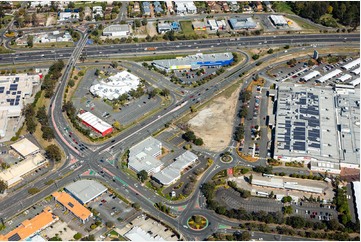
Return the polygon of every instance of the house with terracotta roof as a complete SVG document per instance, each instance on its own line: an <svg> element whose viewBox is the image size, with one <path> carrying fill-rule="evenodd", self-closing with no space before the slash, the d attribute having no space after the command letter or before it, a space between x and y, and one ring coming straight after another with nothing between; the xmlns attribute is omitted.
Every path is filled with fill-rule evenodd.
<svg viewBox="0 0 361 242"><path fill-rule="evenodd" d="M28 219L24 221L17 227L15 229L4 235L0 235L0 241L23 241L34 235L59 220L59 218L53 214L52 215L52 211L50 207L46 207L42 212L33 218L32 219Z"/></svg>
<svg viewBox="0 0 361 242"><path fill-rule="evenodd" d="M84 223L89 220L89 218L93 216L92 212L91 212L81 204L74 198L72 196L65 192L54 192L52 195L56 201L82 221Z"/></svg>

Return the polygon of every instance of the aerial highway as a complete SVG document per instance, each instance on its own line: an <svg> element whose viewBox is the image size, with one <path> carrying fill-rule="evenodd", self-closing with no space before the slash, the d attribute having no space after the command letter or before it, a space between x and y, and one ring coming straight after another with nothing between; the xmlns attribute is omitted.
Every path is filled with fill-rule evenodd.
<svg viewBox="0 0 361 242"><path fill-rule="evenodd" d="M144 210L155 216L179 231L187 240L196 239L204 239L218 230L220 224L235 227L239 225L239 221L234 221L217 215L212 211L196 206L202 203L200 194L199 185L206 181L221 170L234 166L234 163L226 164L219 162L219 156L211 167L202 175L192 195L183 201L171 202L157 195L145 187L137 186L135 180L115 165L110 164L107 160L122 153L137 143L163 127L167 123L183 115L195 102L190 96L195 93L202 102L212 97L235 81L241 73L251 70L256 67L257 62L249 63L249 56L243 52L246 61L230 72L226 72L207 83L195 89L187 95L176 98L173 95L171 104L157 113L126 130L116 137L114 142L108 141L101 145L89 145L90 149L80 152L75 149L68 136L62 132L68 125L65 115L61 110L63 95L67 80L80 55L86 53L88 58L110 55L116 52L123 54L134 54L134 50L139 50L140 54L148 47L157 47L157 51L184 50L194 50L197 45L199 49L214 46L231 47L257 45L291 45L309 43L304 47L292 48L286 53L268 55L258 61L266 61L276 57L296 52L305 48L312 49L309 44L321 43L344 44L345 38L351 42L359 42L359 36L354 34L346 35L298 35L250 37L217 39L134 44L127 44L108 46L85 46L87 35L83 34L76 47L71 49L28 52L0 55L0 63L7 63L34 62L61 58L68 59L61 81L53 98L50 108L51 125L56 130L56 138L68 158L67 162L59 169L46 175L45 179L41 179L32 186L42 189L40 193L30 196L26 188L8 195L8 199L0 201L0 207L4 208L0 213L1 217L6 220L21 210L25 209L75 179L80 179L82 173L88 169L92 169L103 175L98 178L106 182L110 186L133 202L138 202ZM205 230L198 232L191 230L184 225L187 218L194 214L200 214L206 216L210 222L210 226ZM181 212L172 211L179 216L175 219L162 213L153 206L158 201L173 207L187 205L187 209ZM77 159L76 169L69 165L70 156ZM54 184L45 187L44 180L56 180ZM134 69L128 62L124 64Z"/></svg>
<svg viewBox="0 0 361 242"><path fill-rule="evenodd" d="M262 46L266 45L270 46L277 45L290 45L311 44L355 42L359 42L360 38L359 34L315 34L311 35L300 34L296 35L288 35L260 36L229 38L208 39L161 42L137 43L128 44L106 45L97 45L85 46L81 54L88 58L97 57L97 58L108 57L114 55L140 55L146 53L153 54L153 52L169 52L182 51L186 50L193 51L196 49L209 49L221 47L225 48L238 47L248 47L261 45ZM0 64L16 64L28 62L42 62L50 60L63 59L68 59L72 54L74 48L65 48L63 49L35 50L27 51L18 51L15 53L0 55ZM156 48L156 51L146 51L146 49L151 47Z"/></svg>

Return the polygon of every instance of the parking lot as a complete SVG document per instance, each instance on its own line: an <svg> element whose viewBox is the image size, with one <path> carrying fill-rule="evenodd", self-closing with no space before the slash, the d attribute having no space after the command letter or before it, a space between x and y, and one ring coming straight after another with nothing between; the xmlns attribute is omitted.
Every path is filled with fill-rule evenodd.
<svg viewBox="0 0 361 242"><path fill-rule="evenodd" d="M199 70L176 70L174 71L174 75L179 79L182 84L185 84L190 85L204 78L213 74L214 75L215 75L217 70L221 68L221 67L216 66L218 67L208 67L202 68ZM198 76L197 74L198 72Z"/></svg>
<svg viewBox="0 0 361 242"><path fill-rule="evenodd" d="M137 212L129 205L128 205L121 200L113 194L108 192L107 192L102 195L93 201L91 201L88 205L88 207L90 207L95 210L99 212L99 216L104 222L111 221L115 223L116 224L121 222L131 216Z"/></svg>
<svg viewBox="0 0 361 242"><path fill-rule="evenodd" d="M161 105L161 98L157 96L157 97L148 100L148 95L146 94L134 100L131 100L125 105L116 110L114 110L112 106L101 99L100 98L96 98L89 92L90 86L98 82L95 73L96 69L89 69L85 74L82 80L79 84L77 89L74 94L72 100L74 105L77 109L81 109L92 112L93 114L102 119L112 125L115 121L119 121L121 125L126 125L135 121L145 115L152 110L157 107ZM113 69L112 72L116 73Z"/></svg>
<svg viewBox="0 0 361 242"><path fill-rule="evenodd" d="M291 65L281 64L275 67L268 71L268 74L277 82L287 82L300 83L309 85L328 86L333 86L336 84L347 84L358 77L352 72L359 67L352 68L349 70L345 70L341 69L341 67L351 62L358 57L348 57L344 59L340 57L333 57L340 60L332 64L326 62L316 65L310 66L306 63L307 59L299 59L296 63ZM340 70L341 72L328 80L320 83L318 80L319 78L335 70ZM318 71L320 74L306 81L302 78L313 71ZM343 76L345 76L345 81L338 79ZM347 75L350 75L350 77L346 78ZM323 58L326 59L326 57Z"/></svg>

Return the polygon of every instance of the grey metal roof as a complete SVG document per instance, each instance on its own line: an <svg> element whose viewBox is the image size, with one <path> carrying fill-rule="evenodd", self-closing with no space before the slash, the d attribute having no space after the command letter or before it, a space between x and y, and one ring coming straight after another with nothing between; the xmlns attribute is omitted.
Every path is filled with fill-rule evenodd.
<svg viewBox="0 0 361 242"><path fill-rule="evenodd" d="M232 29L236 30L243 29L256 28L257 25L255 21L251 18L232 18L228 20L230 21L229 22L232 28Z"/></svg>
<svg viewBox="0 0 361 242"><path fill-rule="evenodd" d="M181 171L185 169L187 166L191 165L194 161L198 159L198 156L188 150L176 158L176 161L171 164L165 168L161 171L152 176L163 184L168 185L180 177L181 173Z"/></svg>
<svg viewBox="0 0 361 242"><path fill-rule="evenodd" d="M111 25L105 28L104 27L103 33L106 32L106 33L111 32L118 32L129 31L129 25L127 24L124 24L120 25Z"/></svg>
<svg viewBox="0 0 361 242"><path fill-rule="evenodd" d="M152 137L148 137L148 138L137 144L129 149L129 158L128 165L138 172L142 170L144 170L148 172L152 172L152 170L157 168L161 166L163 163L159 160L155 158L157 156L161 154L161 151L162 143L156 139Z"/></svg>
<svg viewBox="0 0 361 242"><path fill-rule="evenodd" d="M278 95L278 100L276 122L275 147L274 157L278 159L278 156L293 157L293 158L310 156L319 160L338 162L340 157L338 150L337 127L335 115L335 107L333 101L333 90L330 88L312 88L296 85L285 85L279 86Z"/></svg>
<svg viewBox="0 0 361 242"><path fill-rule="evenodd" d="M98 182L97 182L93 180L79 180L65 187L66 190L68 191L83 204L87 203L106 191L107 191L107 188Z"/></svg>

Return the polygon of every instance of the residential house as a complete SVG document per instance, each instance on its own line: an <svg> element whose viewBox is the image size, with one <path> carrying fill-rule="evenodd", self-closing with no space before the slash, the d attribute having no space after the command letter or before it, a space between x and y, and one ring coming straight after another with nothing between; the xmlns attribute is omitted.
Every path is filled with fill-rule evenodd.
<svg viewBox="0 0 361 242"><path fill-rule="evenodd" d="M140 13L141 9L140 11L140 7L139 2L135 2L133 6L133 12L136 13Z"/></svg>
<svg viewBox="0 0 361 242"><path fill-rule="evenodd" d="M234 12L238 11L240 7L237 1L232 1L228 3L228 7L229 6L231 11Z"/></svg>
<svg viewBox="0 0 361 242"><path fill-rule="evenodd" d="M58 22L59 21L74 20L79 19L79 13L71 12L60 12L59 14L59 18Z"/></svg>
<svg viewBox="0 0 361 242"><path fill-rule="evenodd" d="M143 15L146 16L150 16L151 12L150 11L150 3L148 2L142 2L143 10Z"/></svg>
<svg viewBox="0 0 361 242"><path fill-rule="evenodd" d="M227 2L223 2L222 7L224 12L230 12L230 9Z"/></svg>
<svg viewBox="0 0 361 242"><path fill-rule="evenodd" d="M92 16L96 16L99 15L102 19L104 16L102 6L93 6L93 13L94 15Z"/></svg>
<svg viewBox="0 0 361 242"><path fill-rule="evenodd" d="M167 8L170 13L173 13L174 12L173 8L173 4L172 1L168 0L167 0L166 3Z"/></svg>
<svg viewBox="0 0 361 242"><path fill-rule="evenodd" d="M197 9L193 2L189 1L175 1L176 8L177 14L193 14L197 13Z"/></svg>
<svg viewBox="0 0 361 242"><path fill-rule="evenodd" d="M159 34L162 34L171 30L172 30L172 28L171 24L167 23L158 23L157 30Z"/></svg>
<svg viewBox="0 0 361 242"><path fill-rule="evenodd" d="M160 3L161 2L156 1L153 3L154 7L154 11L156 14L160 14L164 11Z"/></svg>
<svg viewBox="0 0 361 242"><path fill-rule="evenodd" d="M90 7L88 6L87 5L84 9L84 19L87 19L85 18L90 17L91 19L92 15L92 12Z"/></svg>

